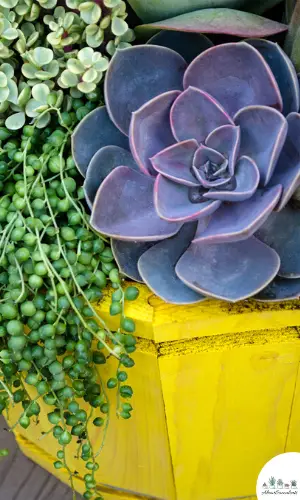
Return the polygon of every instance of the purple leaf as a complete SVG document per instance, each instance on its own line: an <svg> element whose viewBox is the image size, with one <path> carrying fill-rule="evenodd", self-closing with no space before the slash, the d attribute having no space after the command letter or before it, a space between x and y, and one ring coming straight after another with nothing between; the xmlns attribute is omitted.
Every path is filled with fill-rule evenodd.
<svg viewBox="0 0 300 500"><path fill-rule="evenodd" d="M226 185L211 190L202 196L208 199L225 201L230 202L241 202L250 198L254 195L259 183L259 171L254 161L250 157L244 156L240 158L237 164L234 178L236 184L235 188L231 191L224 189L222 190Z"/></svg>
<svg viewBox="0 0 300 500"><path fill-rule="evenodd" d="M283 115L274 109L264 106L251 106L243 109L238 112L235 117L235 123L241 127L241 137L240 154L249 156L254 160L258 167L260 174L260 185L263 186L267 185L271 178L283 146L287 133L288 127L287 122Z"/></svg>
<svg viewBox="0 0 300 500"><path fill-rule="evenodd" d="M189 222L210 215L218 209L221 203L220 201L203 201L199 203L193 203L190 199L190 190L195 188L191 188L181 184L175 183L160 174L156 178L154 190L154 204L159 217L165 220L175 222Z"/></svg>
<svg viewBox="0 0 300 500"><path fill-rule="evenodd" d="M213 187L220 186L224 184L227 184L230 179L229 175L227 172L228 160L219 152L205 146L201 145L196 152L194 158L192 170L193 170L194 174L202 186L208 189ZM206 170L209 170L210 163L212 163L219 166L218 170L214 173L209 172L207 175Z"/></svg>
<svg viewBox="0 0 300 500"><path fill-rule="evenodd" d="M236 126L228 125L224 125L214 130L207 138L205 142L206 146L210 148L214 149L223 154L228 160L228 166L230 175L233 175L234 173L236 163L239 152L240 142L240 128Z"/></svg>
<svg viewBox="0 0 300 500"><path fill-rule="evenodd" d="M105 99L110 117L115 124L124 134L128 135L132 111L134 112L147 102L157 96L168 91L182 89L182 80L184 72L186 68L186 63L182 57L172 50L164 47L151 45L142 45L119 50L117 51L112 60L107 71L105 81Z"/></svg>
<svg viewBox="0 0 300 500"><path fill-rule="evenodd" d="M280 302L286 300L290 300L299 298L300 294L300 279L291 279L281 278L277 276L270 284L255 296L253 298L256 300L264 302Z"/></svg>
<svg viewBox="0 0 300 500"><path fill-rule="evenodd" d="M300 254L299 250L300 246L300 211L294 209L287 205L280 213L273 212L266 221L259 229L255 236L275 250L279 255L281 262L280 270L278 274L282 277L289 278L300 278Z"/></svg>
<svg viewBox="0 0 300 500"><path fill-rule="evenodd" d="M196 139L199 143L204 142L208 134L221 125L234 124L229 116L215 99L207 93L200 90L194 87L190 87L182 93L181 93L174 103L171 112L171 125L173 134L177 141L183 141L189 139Z"/></svg>
<svg viewBox="0 0 300 500"><path fill-rule="evenodd" d="M156 243L150 242L126 241L111 239L111 245L113 254L118 266L121 273L134 280L140 282L144 282L138 270L138 259L149 249Z"/></svg>
<svg viewBox="0 0 300 500"><path fill-rule="evenodd" d="M252 236L257 229L263 224L278 202L281 192L281 186L277 186L272 188L263 190L257 190L255 194L251 198L246 201L228 204L223 204L218 210L216 214L213 214L207 228L203 231L197 232L194 242L203 242L211 244L233 241L243 240Z"/></svg>
<svg viewBox="0 0 300 500"><path fill-rule="evenodd" d="M193 243L179 261L176 267L176 273L184 283L199 293L232 302L243 300L256 294L270 283L277 274L280 264L280 260L276 252L252 236L246 240L232 243L215 244L199 243Z"/></svg>
<svg viewBox="0 0 300 500"><path fill-rule="evenodd" d="M300 104L299 91L299 86L296 71L288 57L279 45L267 40L255 39L248 39L246 41L258 50L264 58L270 67L279 87L283 102L283 113L285 116L292 112L298 112Z"/></svg>
<svg viewBox="0 0 300 500"><path fill-rule="evenodd" d="M151 159L151 163L156 172L160 173L171 180L187 186L198 186L198 182L192 174L191 170L193 163L193 158L198 146L197 140L189 140L187 141L181 142L171 146L163 150L153 157Z"/></svg>
<svg viewBox="0 0 300 500"><path fill-rule="evenodd" d="M140 258L138 264L139 272L147 286L158 296L167 303L178 304L182 305L199 302L206 300L204 296L190 289L179 279L175 273L175 267L178 260L187 249L195 233L197 223L190 223L184 225L178 233L173 237L158 243L144 253Z"/></svg>
<svg viewBox="0 0 300 500"><path fill-rule="evenodd" d="M181 55L187 63L191 62L201 53L205 50L214 45L205 35L201 34L188 33L172 31L165 31L163 30L156 34L151 38L147 42L147 44L164 46L169 48L175 51Z"/></svg>
<svg viewBox="0 0 300 500"><path fill-rule="evenodd" d="M175 143L171 129L169 116L171 107L179 92L175 91L171 91L160 95L148 102L138 110L133 113L130 128L130 143L132 154L140 168L145 174L157 174L152 166L150 159L160 151Z"/></svg>
<svg viewBox="0 0 300 500"><path fill-rule="evenodd" d="M230 116L234 116L241 108L251 105L264 105L273 107L282 110L282 100L278 86L274 77L269 67L264 59L256 49L244 42L223 44L209 49L204 52L193 61L188 68L185 74L184 81L184 89L193 86L210 93L224 108L228 112Z"/></svg>
<svg viewBox="0 0 300 500"><path fill-rule="evenodd" d="M300 181L300 114L296 113L291 113L287 118L288 126L288 130L285 144L284 145L272 178L270 185L278 183L282 184L283 188L282 196L279 204L277 208L278 211L282 209L287 203L293 194L295 190L299 187Z"/></svg>
<svg viewBox="0 0 300 500"><path fill-rule="evenodd" d="M141 241L157 241L172 236L177 233L181 226L181 224L167 222L159 218L155 211L153 200L153 192L154 180L150 177L142 174L128 167L120 166L113 170L104 181L98 190L93 207L91 221L92 227L99 232L120 240Z"/></svg>
<svg viewBox="0 0 300 500"><path fill-rule="evenodd" d="M127 166L136 170L140 171L134 160L130 152L117 146L107 146L102 148L95 154L90 162L87 170L84 184L84 188L87 202L90 208L92 207L98 188L110 172L119 166Z"/></svg>
<svg viewBox="0 0 300 500"><path fill-rule="evenodd" d="M129 145L128 138L119 131L110 120L105 106L102 106L89 113L79 124L76 128L72 136L72 151L74 160L79 170L84 177L89 164L89 163L96 152L103 147L109 145L115 145L129 150Z"/></svg>
<svg viewBox="0 0 300 500"><path fill-rule="evenodd" d="M138 34L142 35L146 33L150 30L161 29L199 33L210 33L234 35L242 38L251 37L264 37L283 32L287 30L287 26L271 20L250 13L228 8L210 8L186 13L170 19L166 19L161 21L143 25L136 28ZM165 2L155 1L153 4L156 10L158 4L164 5ZM177 6L180 2L172 0L172 7ZM254 0L250 0L247 10L251 10L251 6ZM213 5L218 7L219 2L214 1ZM278 2L273 0L273 4ZM189 7L192 2L188 2ZM169 16L164 16L161 19L165 18ZM225 2L228 6L228 0Z"/></svg>

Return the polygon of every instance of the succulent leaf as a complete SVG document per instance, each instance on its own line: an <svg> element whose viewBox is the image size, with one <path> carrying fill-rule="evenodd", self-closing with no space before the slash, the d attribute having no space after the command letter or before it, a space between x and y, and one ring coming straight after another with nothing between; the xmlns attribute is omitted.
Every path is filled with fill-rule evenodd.
<svg viewBox="0 0 300 500"><path fill-rule="evenodd" d="M160 21L142 25L136 28L137 34L143 36L151 34L157 30L166 30L183 31L197 33L215 33L228 35L232 35L243 38L250 37L265 37L287 31L287 26L285 25L262 17L248 12L243 12L232 9L224 8L212 8L208 9L198 10Z"/></svg>
<svg viewBox="0 0 300 500"><path fill-rule="evenodd" d="M153 292L165 301L180 305L196 303L203 301L206 297L194 291L186 286L178 277L175 272L175 267L179 259L189 246L196 230L197 223L190 223L184 225L176 235L171 238L158 243L143 253L138 262L138 269L143 280Z"/></svg>
<svg viewBox="0 0 300 500"><path fill-rule="evenodd" d="M236 124L240 127L241 135L240 154L248 156L250 155L256 163L259 169L261 182L259 183L263 186L267 185L272 176L287 135L288 124L284 116L274 109L264 106L251 106L242 109L237 113L234 119Z"/></svg>
<svg viewBox="0 0 300 500"><path fill-rule="evenodd" d="M128 139L118 130L110 120L105 106L103 106L94 110L84 118L76 129L72 137L73 157L78 168L82 175L85 175L90 161L96 152L105 146L113 145L121 147L125 149L129 149Z"/></svg>
<svg viewBox="0 0 300 500"><path fill-rule="evenodd" d="M202 294L232 302L237 302L257 293L269 284L277 274L280 264L280 259L275 251L252 236L246 240L235 242L219 244L193 243L180 259L176 267L176 272L180 279L188 286Z"/></svg>
<svg viewBox="0 0 300 500"><path fill-rule="evenodd" d="M129 151L117 146L105 146L98 151L93 157L88 166L85 179L84 186L87 201L91 209L93 204L98 188L110 172L119 166L127 166L139 172L139 168L134 160L132 155Z"/></svg>
<svg viewBox="0 0 300 500"><path fill-rule="evenodd" d="M268 302L278 302L286 300L290 300L299 298L300 294L300 279L291 279L281 278L277 276L269 285L257 294L254 298L259 301Z"/></svg>
<svg viewBox="0 0 300 500"><path fill-rule="evenodd" d="M147 174L153 174L154 172L150 158L163 149L171 145L175 142L172 134L169 117L172 104L179 94L179 91L169 91L158 96L152 99L135 112L133 113L130 128L130 144L132 153L135 160L143 173ZM145 141L145 136L148 139Z"/></svg>
<svg viewBox="0 0 300 500"><path fill-rule="evenodd" d="M181 224L171 223L161 219L156 213L153 202L153 188L154 180L149 176L144 175L128 167L120 166L112 171L107 177L101 185L97 193L93 208L91 220L91 225L98 231L122 240L151 241L157 241L172 236L177 233L180 228ZM115 197L111 198L113 192Z"/></svg>
<svg viewBox="0 0 300 500"><path fill-rule="evenodd" d="M131 114L151 99L167 91L182 89L182 80L183 74L186 68L186 64L183 58L173 51L164 47L145 45L123 50L116 53L112 60L108 70L105 82L105 97L110 118L123 133L128 134L131 117ZM116 106L115 95L118 94L118 102ZM151 77L151 85L147 84Z"/></svg>
<svg viewBox="0 0 300 500"><path fill-rule="evenodd" d="M198 183L192 173L193 159L198 147L197 141L193 139L177 143L161 151L151 158L149 158L155 171L162 174L169 179L184 185L192 187L198 186Z"/></svg>
<svg viewBox="0 0 300 500"><path fill-rule="evenodd" d="M143 21L144 22L152 22L166 19L173 16L186 13L191 13L200 9L208 9L212 7L228 7L231 9L238 9L238 10L260 14L281 2L281 0L183 0L179 2L175 2L172 0L157 1L153 0L129 0L129 3Z"/></svg>
<svg viewBox="0 0 300 500"><path fill-rule="evenodd" d="M121 273L130 278L138 282L144 282L139 272L138 267L138 261L141 256L150 248L156 243L154 242L124 241L113 239L111 244L114 257L119 268Z"/></svg>
<svg viewBox="0 0 300 500"><path fill-rule="evenodd" d="M165 31L163 30L156 34L147 41L147 44L163 46L174 50L178 53L184 58L187 63L191 63L198 55L208 48L212 47L214 45L212 43L205 35L196 33L185 33L173 31Z"/></svg>

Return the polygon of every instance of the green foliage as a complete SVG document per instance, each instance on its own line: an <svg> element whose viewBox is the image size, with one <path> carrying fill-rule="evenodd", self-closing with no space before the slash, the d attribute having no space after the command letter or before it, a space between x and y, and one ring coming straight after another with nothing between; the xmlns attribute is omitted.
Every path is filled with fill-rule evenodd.
<svg viewBox="0 0 300 500"><path fill-rule="evenodd" d="M285 50L291 59L295 66L297 71L300 71L300 0L286 0L286 13L287 21L289 21L289 28L285 43Z"/></svg>
<svg viewBox="0 0 300 500"><path fill-rule="evenodd" d="M12 404L20 406L20 415L17 424L25 430L36 421L41 411L41 402L50 406L47 413L49 428L44 434L52 433L57 442L57 459L54 464L55 469L66 469L73 491L76 474L68 465L68 445L74 440L79 443L78 457L85 462L87 471L84 477L86 491L85 498L97 499L95 473L99 467L97 458L103 446L111 415L111 406L107 391L115 395L117 402L117 417L130 419L132 407L127 401L134 395L126 372L135 365L130 353L135 351L136 340L131 333L136 329L133 320L125 316L124 305L126 300L136 300L139 290L132 286L123 291L123 281L117 269L109 243L98 235L89 225L89 219L81 203L82 196L81 179L71 155L70 137L82 115L96 107L94 94L64 100L61 91L50 91L49 86L42 82L28 88L31 96L25 107L33 120L33 125L25 125L19 133L0 126L0 282L3 299L0 304L0 414ZM117 332L112 332L92 305L102 297L102 291L109 282L114 289L112 304L118 305L119 325ZM98 427L104 437L99 450L94 449L90 437L92 426ZM109 357L116 358L115 375L106 377L101 369ZM13 78L12 68L5 64L3 74ZM83 52L80 58L86 64L91 48L87 48L88 52ZM39 123L46 115L48 123L39 131ZM47 63L47 51L38 55ZM23 381L33 389L29 396ZM0 83L6 83L0 72Z"/></svg>
<svg viewBox="0 0 300 500"><path fill-rule="evenodd" d="M95 91L108 67L109 59L117 48L129 47L134 38L134 34L125 21L127 15L125 2L121 0L104 0L101 6L93 2L86 2L79 0L69 0L65 2L65 7L57 6L57 0L0 0L0 66L9 59L9 63L14 72L13 76L8 78L4 75L0 75L0 124L14 130L22 128L25 123L29 123L46 109L45 94L42 100L36 99L35 86L42 84L48 86L49 92L42 87L50 96L50 100L57 99L56 94L63 88L64 98L59 97L61 107L72 98L78 98ZM38 121L38 128L45 128L49 122L51 116L46 113ZM21 74L17 82L15 68L21 69ZM83 117L82 112L78 112L78 116Z"/></svg>

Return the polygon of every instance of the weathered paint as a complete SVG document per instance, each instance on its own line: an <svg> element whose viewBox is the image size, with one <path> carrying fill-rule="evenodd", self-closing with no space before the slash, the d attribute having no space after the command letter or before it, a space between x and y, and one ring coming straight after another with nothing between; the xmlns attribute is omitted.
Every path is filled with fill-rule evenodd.
<svg viewBox="0 0 300 500"><path fill-rule="evenodd" d="M272 457L285 451L300 451L300 388L299 381L300 342L299 337L300 305L298 301L269 305L249 301L235 305L212 301L186 307L166 305L141 285L139 300L126 303L126 315L136 320L139 343L135 357L136 365L129 373L134 392L133 402L134 410L132 419L124 422L112 416L104 448L99 458L100 468L96 476L100 491L106 493L106 500L130 500L142 498L158 500L229 500L241 498L254 499L256 479L261 468ZM18 427L18 439L25 453L52 472L51 462L55 460L56 444L50 435L39 440L39 433L50 429L44 405L39 429L30 427L25 431ZM117 327L118 318L109 316L109 295L96 307L100 316L113 328ZM73 458L75 446L69 454L70 466L80 473L75 487L82 492L85 468ZM103 432L94 428L91 432L92 441L97 447L102 443ZM104 367L99 372L106 376L117 368L113 359ZM15 423L19 409L13 408L10 413L10 422ZM67 481L63 472L55 470L55 475ZM113 409L115 404L113 390L111 396Z"/></svg>

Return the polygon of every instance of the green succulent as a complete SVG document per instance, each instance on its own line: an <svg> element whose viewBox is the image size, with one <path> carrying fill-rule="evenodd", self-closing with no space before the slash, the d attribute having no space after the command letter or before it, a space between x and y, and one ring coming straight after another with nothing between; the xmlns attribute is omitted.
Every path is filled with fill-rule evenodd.
<svg viewBox="0 0 300 500"><path fill-rule="evenodd" d="M55 8L57 4L57 0L37 0L40 6L44 9L51 9Z"/></svg>
<svg viewBox="0 0 300 500"><path fill-rule="evenodd" d="M41 47L37 47L33 49L26 52L22 55L23 58L26 62L22 66L22 73L28 80L28 84L32 86L42 81L49 81L58 75L59 71L59 65L58 61L54 59L54 55L52 50L48 48Z"/></svg>
<svg viewBox="0 0 300 500"><path fill-rule="evenodd" d="M9 58L13 55L13 51L9 47L13 42L14 40L18 38L18 31L17 29L18 25L15 21L16 16L14 12L10 11L6 8L3 8L0 13L0 58L5 59Z"/></svg>
<svg viewBox="0 0 300 500"><path fill-rule="evenodd" d="M17 103L18 95L18 90L17 85L14 79L14 69L11 65L7 63L0 64L0 111L1 113L5 112L8 108L10 103Z"/></svg>
<svg viewBox="0 0 300 500"><path fill-rule="evenodd" d="M32 22L39 18L40 10L41 10L40 5L36 3L32 0L19 0L14 10L15 10L16 14L21 17L27 21Z"/></svg>
<svg viewBox="0 0 300 500"><path fill-rule="evenodd" d="M101 81L103 74L108 69L109 62L107 58L102 56L100 52L96 52L90 47L85 47L79 51L76 58L70 58L67 62L67 69L63 71L58 80L58 84L63 88L75 88L84 94L92 92L96 89L97 84Z"/></svg>
<svg viewBox="0 0 300 500"><path fill-rule="evenodd" d="M135 40L135 35L133 30L132 29L128 29L124 35L116 37L114 40L110 40L106 46L106 50L109 55L113 56L116 50L119 49L123 49L131 46L131 42Z"/></svg>
<svg viewBox="0 0 300 500"><path fill-rule="evenodd" d="M21 55L28 50L34 46L38 41L43 33L43 26L39 23L33 24L29 22L24 22L18 32L19 38L15 45L15 48Z"/></svg>
<svg viewBox="0 0 300 500"><path fill-rule="evenodd" d="M52 31L47 36L47 41L55 48L61 49L67 46L72 45L79 42L85 26L83 22L78 15L72 12L66 12L63 7L57 7L54 11L53 15L44 15L44 23L50 27L48 28Z"/></svg>
<svg viewBox="0 0 300 500"><path fill-rule="evenodd" d="M25 110L27 116L34 118L38 117L42 113L46 111L49 107L48 101L48 97L50 93L49 87L44 83L40 83L33 86L32 91L32 98L28 100ZM49 123L50 119L50 113L46 112L43 116L39 121L37 125L39 128L43 128Z"/></svg>
<svg viewBox="0 0 300 500"><path fill-rule="evenodd" d="M11 9L13 8L18 4L18 0L0 0L0 7L2 7L6 9Z"/></svg>

